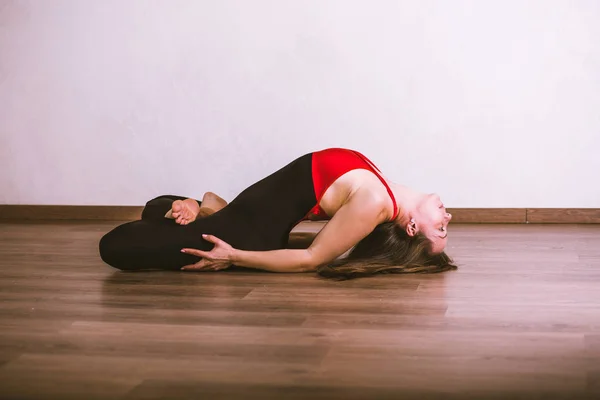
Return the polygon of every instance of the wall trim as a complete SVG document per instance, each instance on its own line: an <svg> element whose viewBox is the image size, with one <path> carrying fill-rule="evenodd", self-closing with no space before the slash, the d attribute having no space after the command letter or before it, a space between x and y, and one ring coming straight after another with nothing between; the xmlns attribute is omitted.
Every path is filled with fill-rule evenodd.
<svg viewBox="0 0 600 400"><path fill-rule="evenodd" d="M103 206L57 205L0 205L0 220L104 220L127 221L140 219L143 206Z"/></svg>
<svg viewBox="0 0 600 400"><path fill-rule="evenodd" d="M527 209L523 208L449 208L446 210L453 215L452 223L523 223L527 223Z"/></svg>
<svg viewBox="0 0 600 400"><path fill-rule="evenodd" d="M527 221L530 223L600 223L600 209L596 208L531 208L527 210Z"/></svg>
<svg viewBox="0 0 600 400"><path fill-rule="evenodd" d="M575 223L579 224L600 223L600 208L452 208L447 210L453 214L453 223L473 224L484 223L553 223L566 224ZM0 220L81 220L128 221L140 219L143 206L104 206L42 205L0 205Z"/></svg>

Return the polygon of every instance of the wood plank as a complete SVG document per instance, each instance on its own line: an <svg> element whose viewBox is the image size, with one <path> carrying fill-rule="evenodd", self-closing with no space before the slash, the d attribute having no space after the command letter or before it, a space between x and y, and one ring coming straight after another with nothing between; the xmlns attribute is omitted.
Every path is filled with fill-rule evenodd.
<svg viewBox="0 0 600 400"><path fill-rule="evenodd" d="M448 211L453 214L453 223L469 224L476 223L600 223L600 208L449 208ZM57 220L124 221L136 220L140 218L143 206L84 206L62 205L0 205L0 220L28 221ZM324 221L304 221L292 232L296 234L296 241L305 242L310 232L317 232L324 226Z"/></svg>
<svg viewBox="0 0 600 400"><path fill-rule="evenodd" d="M120 220L136 220L140 218L144 206L112 206L92 205L88 206L84 205L0 205L0 220Z"/></svg>
<svg viewBox="0 0 600 400"><path fill-rule="evenodd" d="M453 215L452 223L526 223L526 209L522 208L448 208L448 211Z"/></svg>
<svg viewBox="0 0 600 400"><path fill-rule="evenodd" d="M527 400L532 399L557 400L561 399L568 400L597 400L597 395L579 393L575 395L574 391L567 392L551 391L547 388L543 396L532 394L528 395L508 389L499 390L495 393L491 393L482 389L465 392L455 391L415 390L405 386L371 386L361 385L359 377L354 383L348 382L343 386L338 386L326 383L320 384L305 384L299 376L297 382L278 384L267 383L261 384L250 384L243 382L232 382L225 385L215 382L200 381L192 383L176 379L159 379L147 380L130 392L124 399L129 400L137 399L152 400L170 398L190 400L197 399L249 399L272 400L285 398L287 400L328 400L333 399L356 400L374 399L381 400L454 400L487 399L494 400L517 399ZM422 376L416 377L420 382L434 379L426 373ZM448 381L455 376L444 376L435 379ZM403 380L414 379L414 375L410 375ZM460 362L460 360L452 360L449 362ZM408 365L411 360L405 360ZM374 370L384 368L380 366Z"/></svg>
<svg viewBox="0 0 600 400"><path fill-rule="evenodd" d="M595 224L600 223L600 208L527 208L527 222L532 223L580 223L584 224L591 223Z"/></svg>

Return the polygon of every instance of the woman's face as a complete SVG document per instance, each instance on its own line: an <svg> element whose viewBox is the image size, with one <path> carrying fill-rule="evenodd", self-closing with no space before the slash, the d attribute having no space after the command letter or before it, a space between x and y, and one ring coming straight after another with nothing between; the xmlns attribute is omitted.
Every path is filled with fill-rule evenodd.
<svg viewBox="0 0 600 400"><path fill-rule="evenodd" d="M420 214L415 216L419 229L432 243L432 252L437 254L442 252L446 248L448 234L447 227L452 218L451 214L447 212L440 198L437 194L433 193L426 196L418 207L418 213Z"/></svg>

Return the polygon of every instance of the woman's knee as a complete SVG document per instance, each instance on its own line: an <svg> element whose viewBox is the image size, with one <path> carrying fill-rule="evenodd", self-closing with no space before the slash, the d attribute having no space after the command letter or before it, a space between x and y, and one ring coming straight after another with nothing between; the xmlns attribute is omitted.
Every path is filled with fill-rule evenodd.
<svg viewBox="0 0 600 400"><path fill-rule="evenodd" d="M155 198L147 202L142 212L141 219L145 220L146 219L161 220L165 217L166 213L170 210L174 201L182 199L185 199L185 197L170 195L163 195Z"/></svg>
<svg viewBox="0 0 600 400"><path fill-rule="evenodd" d="M173 202L176 200L180 199L184 199L184 197L172 195L162 195L152 199L147 202L146 201L146 206L151 206L160 204L160 205L164 204L168 202Z"/></svg>
<svg viewBox="0 0 600 400"><path fill-rule="evenodd" d="M128 270L133 269L129 259L127 249L123 240L117 231L113 230L102 237L99 243L99 251L101 259L107 264L115 268L123 270Z"/></svg>
<svg viewBox="0 0 600 400"><path fill-rule="evenodd" d="M126 223L118 226L103 236L99 242L99 251L101 259L107 264L117 269L134 271L143 270L170 269L178 269L182 266L192 263L191 260L185 259L188 263L182 264L182 257L197 258L180 252L181 248L188 247L194 247L184 240L188 236L195 236L178 234L181 227L183 233L194 231L176 225L164 224L158 224L152 221L139 220Z"/></svg>

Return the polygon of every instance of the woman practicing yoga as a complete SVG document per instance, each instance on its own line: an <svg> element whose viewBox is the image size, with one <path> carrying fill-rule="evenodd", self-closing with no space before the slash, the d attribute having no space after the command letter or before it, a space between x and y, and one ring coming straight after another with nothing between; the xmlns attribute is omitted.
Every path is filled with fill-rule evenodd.
<svg viewBox="0 0 600 400"><path fill-rule="evenodd" d="M232 265L276 272L295 272L316 271L322 276L345 279L382 273L424 273L439 272L457 268L444 251L447 240L447 226L452 218L437 195L420 193L386 179L372 162L359 152L340 148L332 148L303 155L274 173L247 188L228 204L214 193L206 193L201 201L178 196L161 196L149 201L143 211L141 220L125 223L103 236L99 244L100 255L108 265L124 270L160 269L177 270L214 271L224 269ZM306 220L329 220L307 249L286 249L290 232L298 222ZM347 256L339 257L351 249Z"/></svg>

